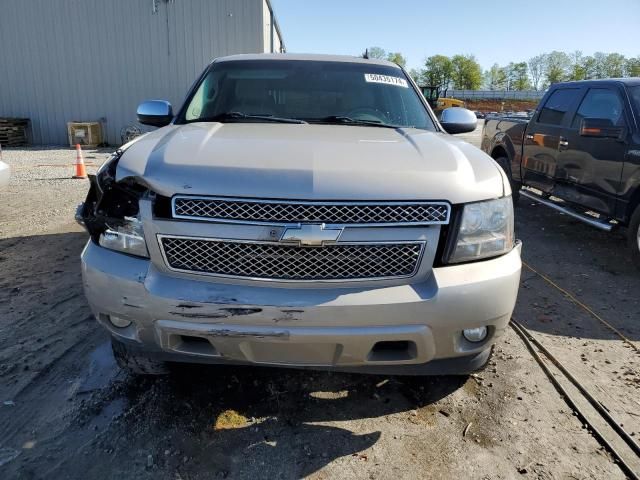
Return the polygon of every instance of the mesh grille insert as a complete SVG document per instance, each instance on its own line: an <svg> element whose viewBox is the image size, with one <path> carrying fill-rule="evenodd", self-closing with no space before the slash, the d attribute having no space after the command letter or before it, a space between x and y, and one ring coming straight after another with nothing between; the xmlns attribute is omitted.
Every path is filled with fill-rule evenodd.
<svg viewBox="0 0 640 480"><path fill-rule="evenodd" d="M423 202L365 203L321 203L299 202L262 202L258 200L236 200L209 198L183 197L175 197L173 211L174 217L200 219L247 221L256 222L289 223L310 222L336 224L391 224L395 223L440 224L447 223L449 218L449 205L445 203Z"/></svg>
<svg viewBox="0 0 640 480"><path fill-rule="evenodd" d="M160 243L169 267L176 270L241 277L288 280L346 280L405 277L415 274L422 253L423 243L375 244L339 244L320 247L302 247L263 243L248 243L188 238L160 237Z"/></svg>

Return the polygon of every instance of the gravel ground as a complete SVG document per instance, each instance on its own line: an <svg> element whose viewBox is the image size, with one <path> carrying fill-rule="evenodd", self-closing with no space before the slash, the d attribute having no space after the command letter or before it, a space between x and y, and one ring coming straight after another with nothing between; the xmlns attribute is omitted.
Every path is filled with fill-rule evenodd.
<svg viewBox="0 0 640 480"><path fill-rule="evenodd" d="M169 377L141 380L126 376L115 367L106 336L94 323L82 294L78 257L87 236L73 221L74 206L85 198L88 182L72 179L74 152L70 149L5 149L3 158L14 170L9 188L0 195L0 478L134 478L175 479L244 478L579 478L624 478L623 473L571 412L513 332L499 340L492 362L484 372L470 377L410 378L294 371L263 368L175 367ZM538 275L525 268L515 317L529 328L603 402L635 438L640 438L640 357L634 348L640 347L640 274L628 264L622 234L606 235L527 200L517 208L517 235L524 241L524 261L576 296L630 339L631 347ZM109 151L89 151L84 153L90 172L106 158ZM624 451L631 464L640 472L640 460ZM478 132L465 138L477 144ZM622 452L625 446L608 434Z"/></svg>

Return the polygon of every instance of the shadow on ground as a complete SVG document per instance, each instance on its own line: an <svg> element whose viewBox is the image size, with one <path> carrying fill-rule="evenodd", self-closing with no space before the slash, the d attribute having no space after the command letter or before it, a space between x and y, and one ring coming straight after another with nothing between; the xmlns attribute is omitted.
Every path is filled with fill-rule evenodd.
<svg viewBox="0 0 640 480"><path fill-rule="evenodd" d="M111 462L115 459L147 474L176 471L194 478L302 478L314 473L337 458L348 456L359 458L381 438L381 432L372 428L368 420L395 414L403 414L432 405L463 386L469 377L436 377L426 378L361 375L252 367L173 365L169 376L143 379L129 377L114 384L112 394L95 403L86 402L77 427L85 431L102 431L103 411L115 414L105 431L97 435L82 454L75 455L52 472L86 472L88 476L103 477L107 468L111 478L127 472ZM348 429L337 426L336 422L353 421Z"/></svg>
<svg viewBox="0 0 640 480"><path fill-rule="evenodd" d="M465 384L467 377L416 378L363 375L249 367L174 365L168 377L142 379L119 374L102 331L93 320L82 294L79 255L87 237L83 231L0 240L0 358L3 362L1 396L12 400L16 406L1 411L0 451L17 455L5 464L0 454L0 475L4 478L175 478L175 472L182 472L183 478L299 478L312 474L339 457L352 456L360 462L363 451L376 444L383 434L370 420L432 407ZM350 421L347 429L339 423Z"/></svg>

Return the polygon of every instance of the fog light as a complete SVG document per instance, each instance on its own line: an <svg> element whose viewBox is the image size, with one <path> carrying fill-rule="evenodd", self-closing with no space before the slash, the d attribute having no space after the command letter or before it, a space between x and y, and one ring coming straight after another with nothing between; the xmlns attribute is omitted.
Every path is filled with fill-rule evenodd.
<svg viewBox="0 0 640 480"><path fill-rule="evenodd" d="M129 320L114 316L110 316L109 318L111 323L116 327L119 328L125 328L131 325L132 322Z"/></svg>
<svg viewBox="0 0 640 480"><path fill-rule="evenodd" d="M463 334L464 338L470 342L476 343L484 340L487 336L488 331L486 327L480 327L476 328L467 329L463 330Z"/></svg>

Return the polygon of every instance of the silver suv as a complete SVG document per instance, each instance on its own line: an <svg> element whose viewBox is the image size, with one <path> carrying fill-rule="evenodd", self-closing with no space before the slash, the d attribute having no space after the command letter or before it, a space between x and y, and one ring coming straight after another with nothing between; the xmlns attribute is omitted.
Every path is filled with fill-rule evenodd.
<svg viewBox="0 0 640 480"><path fill-rule="evenodd" d="M76 214L92 236L81 255L85 293L98 321L110 332L118 364L136 373L164 373L167 362L248 364L407 374L465 374L486 364L494 341L505 330L515 304L521 271L520 244L515 239L510 184L494 160L473 146L448 134L472 131L476 125L475 115L462 108L445 109L439 123L406 71L390 62L347 57L283 55L235 55L212 61L188 94L185 104L175 116L168 102L148 101L138 107L139 122L162 127L123 146L97 171L87 198Z"/></svg>

